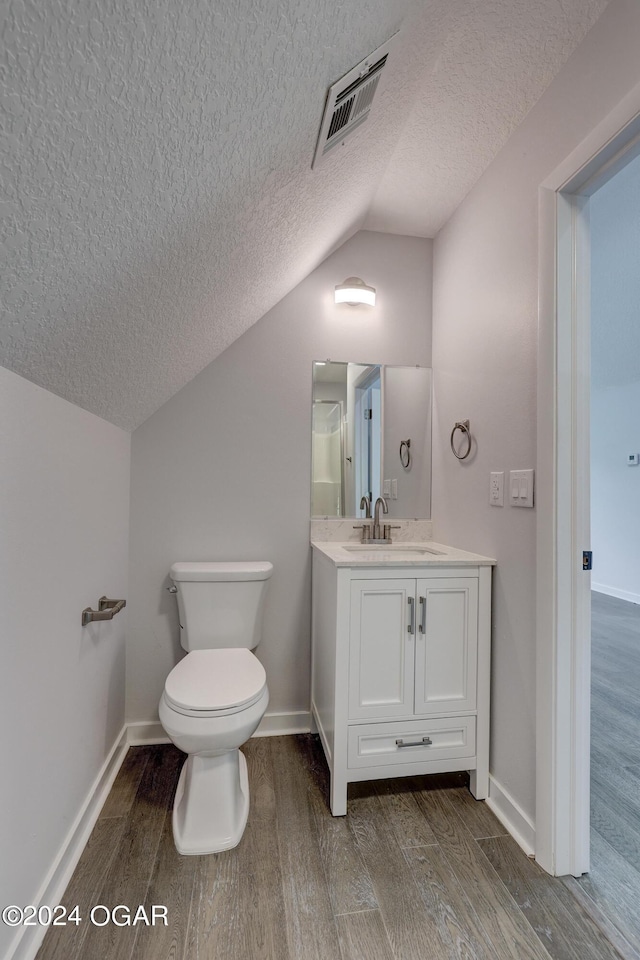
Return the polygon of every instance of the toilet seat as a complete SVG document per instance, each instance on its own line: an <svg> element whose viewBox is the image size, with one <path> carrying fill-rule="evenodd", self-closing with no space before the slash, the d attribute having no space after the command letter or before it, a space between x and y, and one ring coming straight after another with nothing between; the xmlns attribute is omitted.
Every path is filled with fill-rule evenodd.
<svg viewBox="0 0 640 960"><path fill-rule="evenodd" d="M225 716L246 710L261 697L266 687L266 675L263 665L248 648L224 648L220 649L191 651L172 669L165 682L164 697L167 705L180 714L201 718Z"/></svg>

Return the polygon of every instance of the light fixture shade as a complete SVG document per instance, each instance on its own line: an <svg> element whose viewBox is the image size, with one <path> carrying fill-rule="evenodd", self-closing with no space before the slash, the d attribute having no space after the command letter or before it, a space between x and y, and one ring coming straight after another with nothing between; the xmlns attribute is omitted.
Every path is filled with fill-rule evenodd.
<svg viewBox="0 0 640 960"><path fill-rule="evenodd" d="M351 305L363 304L375 306L376 296L376 289L365 284L363 280L357 277L349 277L341 284L335 286L335 303L347 303Z"/></svg>

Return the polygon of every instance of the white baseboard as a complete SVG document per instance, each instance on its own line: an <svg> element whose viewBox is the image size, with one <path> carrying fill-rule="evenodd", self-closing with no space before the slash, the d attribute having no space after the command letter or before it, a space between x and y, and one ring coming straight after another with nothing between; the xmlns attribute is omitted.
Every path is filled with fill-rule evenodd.
<svg viewBox="0 0 640 960"><path fill-rule="evenodd" d="M309 711L302 711L298 712L266 713L254 736L256 737L287 735L311 732L311 716ZM131 746L171 743L159 721L141 721L127 723L127 743Z"/></svg>
<svg viewBox="0 0 640 960"><path fill-rule="evenodd" d="M266 713L254 736L256 737L269 736L290 735L302 733L309 733L311 729L311 715L309 711L302 711L298 712Z"/></svg>
<svg viewBox="0 0 640 960"><path fill-rule="evenodd" d="M172 742L159 721L127 722L127 742L129 746L135 746L161 744Z"/></svg>
<svg viewBox="0 0 640 960"><path fill-rule="evenodd" d="M90 789L84 802L38 892L32 902L35 906L54 905L61 902L65 890L83 851L127 752L127 730L125 725L118 736ZM22 927L10 946L5 960L34 960L48 927L39 925Z"/></svg>
<svg viewBox="0 0 640 960"><path fill-rule="evenodd" d="M591 587L592 591L600 593L636 604L640 604L640 594L633 593L628 591L620 590L617 588L602 584L592 582Z"/></svg>
<svg viewBox="0 0 640 960"><path fill-rule="evenodd" d="M489 796L486 802L489 807L526 854L531 858L535 853L535 825L505 789L490 774L489 781Z"/></svg>

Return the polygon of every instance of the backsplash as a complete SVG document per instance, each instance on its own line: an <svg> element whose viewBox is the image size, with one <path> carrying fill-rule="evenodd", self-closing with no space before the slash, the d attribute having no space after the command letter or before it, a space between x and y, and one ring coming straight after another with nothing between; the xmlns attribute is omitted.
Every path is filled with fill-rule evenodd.
<svg viewBox="0 0 640 960"><path fill-rule="evenodd" d="M310 541L334 541L343 542L360 540L362 533L361 529L353 526L363 521L353 519L328 518L324 519L311 519L310 524ZM394 525L399 525L401 529L392 529L391 536L393 541L410 542L422 542L432 539L432 520L423 520L397 519L393 518L390 522Z"/></svg>

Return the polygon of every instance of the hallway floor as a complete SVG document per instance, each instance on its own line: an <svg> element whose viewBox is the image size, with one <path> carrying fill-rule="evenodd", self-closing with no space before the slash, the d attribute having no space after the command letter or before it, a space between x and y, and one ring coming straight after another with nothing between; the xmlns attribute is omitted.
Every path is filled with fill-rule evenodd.
<svg viewBox="0 0 640 960"><path fill-rule="evenodd" d="M640 605L592 592L592 667L591 760L591 872L577 881L568 881L569 887L586 898L583 902L597 917L599 910L606 926L607 919L624 938L621 943L627 957L640 959Z"/></svg>
<svg viewBox="0 0 640 960"><path fill-rule="evenodd" d="M138 906L156 904L168 907L168 926L127 927L79 925L49 929L37 960L302 960L619 960L619 956L561 881L550 878L523 854L484 804L475 801L467 790L465 774L351 785L348 817L332 818L327 807L327 773L322 750L315 736L252 739L245 747L252 793L250 817L245 834L236 850L204 857L180 857L173 846L170 810L183 755L171 746L131 748L63 900L69 908L78 903L84 917L94 904Z"/></svg>

